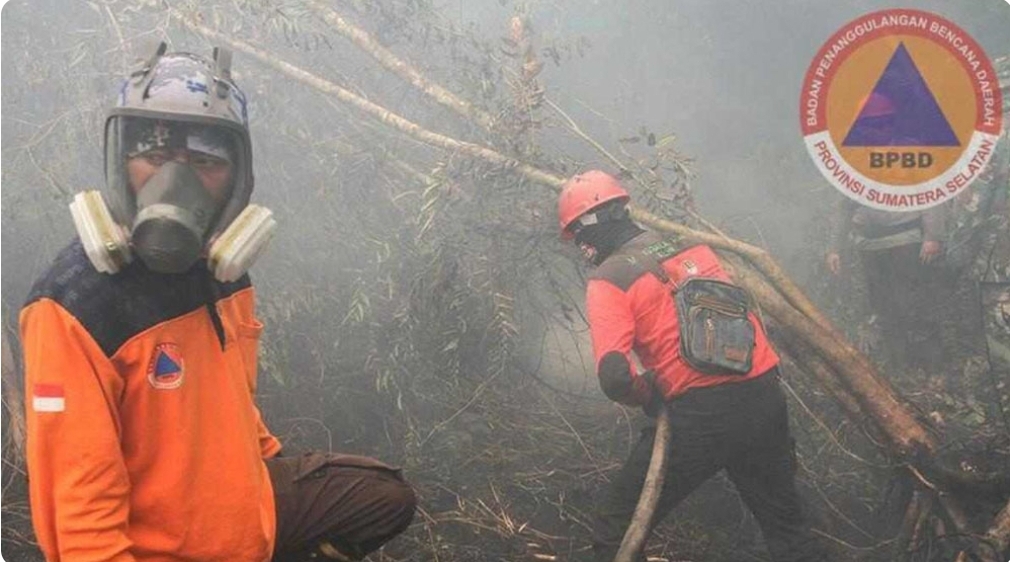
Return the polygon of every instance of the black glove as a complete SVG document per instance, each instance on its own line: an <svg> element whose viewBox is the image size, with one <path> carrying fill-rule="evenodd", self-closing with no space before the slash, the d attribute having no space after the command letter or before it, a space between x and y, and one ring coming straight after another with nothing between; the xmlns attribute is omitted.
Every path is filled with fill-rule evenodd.
<svg viewBox="0 0 1010 562"><path fill-rule="evenodd" d="M650 390L650 399L643 407L643 411L648 417L653 418L657 417L662 408L665 406L665 399L660 389L656 386L655 381L656 377L655 372L650 369L638 375L645 380Z"/></svg>

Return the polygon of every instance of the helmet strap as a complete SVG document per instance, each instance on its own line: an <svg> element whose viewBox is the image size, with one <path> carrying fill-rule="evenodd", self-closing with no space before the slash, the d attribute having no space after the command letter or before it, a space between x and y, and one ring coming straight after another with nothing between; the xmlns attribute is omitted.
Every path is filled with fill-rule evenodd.
<svg viewBox="0 0 1010 562"><path fill-rule="evenodd" d="M232 54L231 50L223 47L215 47L213 50L213 58L215 63L214 76L216 84L216 93L219 98L227 98L228 92L227 82L231 82L231 72Z"/></svg>
<svg viewBox="0 0 1010 562"><path fill-rule="evenodd" d="M143 66L132 73L130 79L130 89L139 92L141 97L146 97L148 88L156 75L152 71L155 67L160 59L165 53L167 49L167 44L162 40ZM132 95L127 92L127 96Z"/></svg>
<svg viewBox="0 0 1010 562"><path fill-rule="evenodd" d="M210 97L210 103L213 107L213 111L223 111L223 108L227 108L230 103L230 99L232 79L231 73L232 55L232 51L224 47L215 47L213 51L214 68L213 72L214 88L215 95Z"/></svg>
<svg viewBox="0 0 1010 562"><path fill-rule="evenodd" d="M167 50L167 45L164 41L160 41L154 51L141 68L137 69L131 74L131 78L136 79L136 83L138 84L150 75L150 71L155 67L160 58L164 55Z"/></svg>

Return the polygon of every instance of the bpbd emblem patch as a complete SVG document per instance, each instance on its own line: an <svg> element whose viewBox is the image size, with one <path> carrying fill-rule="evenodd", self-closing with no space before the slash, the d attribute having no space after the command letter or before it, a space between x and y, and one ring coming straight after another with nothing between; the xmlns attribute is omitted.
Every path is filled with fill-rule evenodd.
<svg viewBox="0 0 1010 562"><path fill-rule="evenodd" d="M156 346L152 354L148 368L148 381L154 388L165 390L177 388L182 385L184 377L184 361L176 343L161 343Z"/></svg>

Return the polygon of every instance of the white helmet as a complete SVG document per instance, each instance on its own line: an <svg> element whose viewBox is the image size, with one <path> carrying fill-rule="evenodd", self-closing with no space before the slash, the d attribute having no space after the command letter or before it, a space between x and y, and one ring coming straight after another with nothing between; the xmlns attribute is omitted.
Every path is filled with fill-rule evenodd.
<svg viewBox="0 0 1010 562"><path fill-rule="evenodd" d="M138 123L153 120L210 127L229 139L230 150L234 152L234 179L230 197L211 228L211 235L223 231L248 204L254 185L251 144L245 95L231 79L231 52L225 49L214 48L213 62L189 53L165 53L166 45L162 42L152 57L122 83L116 106L109 111L105 129L106 186L103 193L117 222L129 226L135 218L136 208L134 193L130 188L125 169L125 156L135 150L136 132Z"/></svg>
<svg viewBox="0 0 1010 562"><path fill-rule="evenodd" d="M79 193L71 207L77 229L92 261L98 270L113 274L132 259L133 250L155 271L174 273L184 271L203 253L208 254L209 266L220 280L232 280L243 274L271 237L275 224L268 210L248 203L254 186L246 97L231 79L231 52L215 47L212 61L187 53L166 53L166 43L161 43L150 59L123 82L115 108L110 109L105 126L105 157L106 183L100 194L92 192ZM212 200L187 166L166 163L148 184L157 184L137 192L130 185L127 160L155 148L183 148L215 156L231 163L231 182L224 200Z"/></svg>

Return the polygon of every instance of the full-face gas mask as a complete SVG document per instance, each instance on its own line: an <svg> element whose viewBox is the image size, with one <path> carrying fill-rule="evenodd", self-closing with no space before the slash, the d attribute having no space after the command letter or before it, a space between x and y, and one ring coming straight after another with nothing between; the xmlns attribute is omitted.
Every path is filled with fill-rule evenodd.
<svg viewBox="0 0 1010 562"><path fill-rule="evenodd" d="M207 256L208 266L220 281L232 281L243 275L270 241L276 226L270 210L249 203L253 180L245 97L230 79L230 53L216 49L213 63L187 53L165 54L163 43L153 57L123 84L117 106L110 111L105 130L106 189L77 194L70 208L85 250L97 270L115 274L136 255L153 271L176 274L188 270L202 256Z"/></svg>

